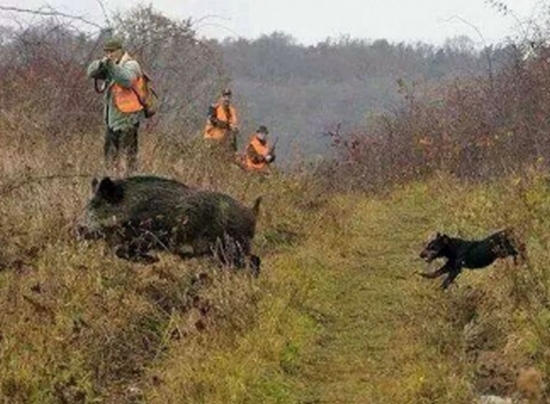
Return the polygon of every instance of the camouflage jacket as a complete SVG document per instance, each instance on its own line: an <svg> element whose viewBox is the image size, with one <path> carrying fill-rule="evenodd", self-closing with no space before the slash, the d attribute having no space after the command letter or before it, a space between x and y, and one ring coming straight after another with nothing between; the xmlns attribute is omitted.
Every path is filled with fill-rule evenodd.
<svg viewBox="0 0 550 404"><path fill-rule="evenodd" d="M105 85L104 100L104 121L108 128L115 130L126 130L138 124L143 116L143 111L139 111L134 113L125 113L120 111L115 105L113 93L111 89L112 85L116 83L124 87L130 87L131 83L141 74L141 69L137 61L133 60L126 52L118 63L107 62L107 64L101 60L95 60L88 66L87 73L88 77L96 79L103 80Z"/></svg>

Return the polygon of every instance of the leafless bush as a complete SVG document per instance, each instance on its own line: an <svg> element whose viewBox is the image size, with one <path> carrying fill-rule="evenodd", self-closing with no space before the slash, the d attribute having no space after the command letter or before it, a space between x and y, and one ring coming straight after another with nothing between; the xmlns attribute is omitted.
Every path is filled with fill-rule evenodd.
<svg viewBox="0 0 550 404"><path fill-rule="evenodd" d="M339 156L337 161L321 167L322 173L332 185L341 188L343 183L349 188L377 188L405 181L420 179L437 171L444 171L465 179L482 180L521 170L528 166L548 167L550 156L550 146L547 140L550 124L547 118L550 112L550 73L548 64L549 48L539 44L535 54L528 58L523 58L519 46L506 47L507 61L503 67L484 76L456 79L432 89L417 83L410 84L400 80L398 84L404 101L401 108L383 114L372 121L371 127L362 133L342 134L337 131L329 132Z"/></svg>

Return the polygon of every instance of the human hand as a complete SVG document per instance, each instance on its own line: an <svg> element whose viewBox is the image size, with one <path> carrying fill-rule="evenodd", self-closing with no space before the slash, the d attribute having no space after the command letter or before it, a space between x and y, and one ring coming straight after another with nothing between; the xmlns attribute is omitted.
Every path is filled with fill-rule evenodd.
<svg viewBox="0 0 550 404"><path fill-rule="evenodd" d="M100 65L102 65L102 66L107 64L108 62L109 64L109 58L106 56L105 56L100 59Z"/></svg>

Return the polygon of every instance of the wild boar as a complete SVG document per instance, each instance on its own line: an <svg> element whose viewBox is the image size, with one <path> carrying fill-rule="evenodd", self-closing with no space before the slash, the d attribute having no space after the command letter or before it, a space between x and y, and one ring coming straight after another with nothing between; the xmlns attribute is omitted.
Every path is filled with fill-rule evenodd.
<svg viewBox="0 0 550 404"><path fill-rule="evenodd" d="M110 248L118 257L132 261L153 262L158 259L149 253L154 250L168 251L181 256L205 254L213 254L226 263L242 267L247 256L254 271L259 271L259 258L250 254L261 198L257 198L252 208L246 207L229 195L218 192L193 189L177 181L155 176L136 176L116 180L106 177L99 181L92 181L93 196L87 204L77 227L77 234L82 238L91 239L104 238Z"/></svg>

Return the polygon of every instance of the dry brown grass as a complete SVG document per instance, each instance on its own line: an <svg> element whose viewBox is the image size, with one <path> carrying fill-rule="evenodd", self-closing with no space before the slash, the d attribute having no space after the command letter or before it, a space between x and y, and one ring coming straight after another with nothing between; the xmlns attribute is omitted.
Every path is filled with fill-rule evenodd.
<svg viewBox="0 0 550 404"><path fill-rule="evenodd" d="M102 164L102 135L83 137L66 136L62 141L49 139L38 130L24 131L11 126L0 138L0 241L0 325L0 396L5 403L87 402L99 399L115 403L130 402L139 398L146 369L156 363L162 363L169 348L182 338L192 349L186 360L194 360L194 354L206 355L213 345L225 350L236 344L235 339L255 323L258 315L259 286L247 275L220 272L215 263L205 260L182 261L161 253L161 261L151 267L132 264L116 259L105 250L102 243L88 244L76 243L71 233L73 224L89 198L91 177L105 175ZM288 246L290 235L297 233L301 223L290 210L278 212L278 207L292 202L295 192L310 187L305 183L274 174L270 181L246 174L236 167L231 168L210 157L202 145L159 140L149 131L142 135L141 159L143 172L173 177L191 185L227 192L249 204L260 194L269 206L259 228L273 227L263 235L258 236L259 251L267 251L269 246Z"/></svg>
<svg viewBox="0 0 550 404"><path fill-rule="evenodd" d="M465 184L445 175L395 188L377 196L355 193L325 194L308 175L275 173L268 178L247 175L238 169L210 159L202 144L170 141L145 132L142 138L142 171L173 177L191 185L224 191L249 204L257 195L265 195L254 248L264 261L264 271L258 280L243 273L221 271L210 259L183 260L163 253L158 263L148 266L117 260L99 243L77 243L71 235L72 225L89 197L91 176L103 174L101 159L101 134L84 138L65 138L63 142L49 140L38 132L13 131L0 137L2 170L0 196L0 396L5 403L77 403L81 402L222 403L376 402L381 403L468 403L479 393L493 393L544 402L547 396L548 358L548 272L546 268L550 206L546 177L539 172L483 185ZM527 244L529 259L517 267L503 261L484 271L463 273L458 286L444 295L431 282L413 276L422 264L415 258L427 233L439 230L472 238L512 224Z"/></svg>

